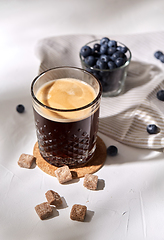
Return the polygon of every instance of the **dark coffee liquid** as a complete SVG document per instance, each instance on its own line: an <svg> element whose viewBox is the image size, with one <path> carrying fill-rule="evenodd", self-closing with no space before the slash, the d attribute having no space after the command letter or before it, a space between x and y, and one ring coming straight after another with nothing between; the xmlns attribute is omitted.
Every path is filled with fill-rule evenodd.
<svg viewBox="0 0 164 240"><path fill-rule="evenodd" d="M64 165L68 165L70 167L74 167L85 164L90 160L94 153L96 145L96 137L98 129L98 123L99 109L93 114L85 119L79 121L73 122L58 122L47 119L39 114L34 110L34 114L37 133L39 149L42 156L47 162L55 166L59 167Z"/></svg>

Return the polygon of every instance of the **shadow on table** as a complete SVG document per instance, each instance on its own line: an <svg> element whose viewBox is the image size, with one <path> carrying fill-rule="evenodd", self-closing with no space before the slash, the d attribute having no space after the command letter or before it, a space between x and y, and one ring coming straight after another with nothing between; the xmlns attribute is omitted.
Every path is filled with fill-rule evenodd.
<svg viewBox="0 0 164 240"><path fill-rule="evenodd" d="M122 143L118 143L114 145L117 146L118 150L118 154L117 155L112 157L107 155L107 157L104 165L110 165L121 164L138 162L155 161L163 160L163 154L162 150L157 150L143 149L132 147L126 145L120 144Z"/></svg>
<svg viewBox="0 0 164 240"><path fill-rule="evenodd" d="M18 158L22 152L27 150L31 146L35 143L36 139L35 126L33 116L32 103L30 93L28 88L22 89L20 85L20 89L11 91L10 92L6 90L6 94L5 92L0 95L0 110L1 114L0 121L0 130L1 134L0 136L1 154L4 159L10 159L10 161L5 161L5 166L15 160L13 158ZM25 109L24 113L19 113L16 111L16 107L19 103L20 104L24 105ZM35 168L35 164L31 167ZM32 147L31 151L32 154Z"/></svg>

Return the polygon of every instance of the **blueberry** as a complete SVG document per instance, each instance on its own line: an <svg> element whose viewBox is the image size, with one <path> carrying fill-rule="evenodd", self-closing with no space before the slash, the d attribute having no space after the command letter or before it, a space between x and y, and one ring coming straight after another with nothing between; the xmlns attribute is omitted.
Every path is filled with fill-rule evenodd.
<svg viewBox="0 0 164 240"><path fill-rule="evenodd" d="M125 64L127 60L128 60L126 55L124 53L123 56L122 56L124 60L124 62Z"/></svg>
<svg viewBox="0 0 164 240"><path fill-rule="evenodd" d="M96 66L97 64L99 68L102 69L107 69L108 67L107 63L100 59L98 59L96 63Z"/></svg>
<svg viewBox="0 0 164 240"><path fill-rule="evenodd" d="M116 156L118 152L118 150L116 146L112 145L108 147L107 150L107 154L110 156Z"/></svg>
<svg viewBox="0 0 164 240"><path fill-rule="evenodd" d="M100 69L98 65L94 65L93 68L96 69Z"/></svg>
<svg viewBox="0 0 164 240"><path fill-rule="evenodd" d="M156 51L154 54L155 58L159 59L160 56L164 54L160 51Z"/></svg>
<svg viewBox="0 0 164 240"><path fill-rule="evenodd" d="M123 58L119 57L115 60L115 63L118 68L119 67L123 65L125 64L123 63L125 63Z"/></svg>
<svg viewBox="0 0 164 240"><path fill-rule="evenodd" d="M111 55L117 51L117 48L115 47L109 47L107 50L107 54L110 55Z"/></svg>
<svg viewBox="0 0 164 240"><path fill-rule="evenodd" d="M102 54L100 57L101 60L105 62L108 62L110 60L110 56L108 55Z"/></svg>
<svg viewBox="0 0 164 240"><path fill-rule="evenodd" d="M91 73L93 73L93 70L90 68L86 67L86 70Z"/></svg>
<svg viewBox="0 0 164 240"><path fill-rule="evenodd" d="M162 55L164 54L160 55L159 59L163 64L164 62L164 55Z"/></svg>
<svg viewBox="0 0 164 240"><path fill-rule="evenodd" d="M16 109L18 113L23 113L25 111L25 107L21 104L17 105Z"/></svg>
<svg viewBox="0 0 164 240"><path fill-rule="evenodd" d="M90 66L94 66L95 65L95 61L96 61L94 57L95 56L87 56L84 61L85 61L86 64Z"/></svg>
<svg viewBox="0 0 164 240"><path fill-rule="evenodd" d="M103 45L103 44L108 45L109 40L110 42L109 38L105 37L100 40L100 44Z"/></svg>
<svg viewBox="0 0 164 240"><path fill-rule="evenodd" d="M122 47L121 46L117 46L117 50L119 50L120 51Z"/></svg>
<svg viewBox="0 0 164 240"><path fill-rule="evenodd" d="M164 90L159 90L157 93L157 98L162 101L164 101Z"/></svg>
<svg viewBox="0 0 164 240"><path fill-rule="evenodd" d="M101 79L101 83L103 90L103 92L108 92L109 90L109 84L106 82L102 80Z"/></svg>
<svg viewBox="0 0 164 240"><path fill-rule="evenodd" d="M108 64L108 68L111 70L115 69L116 68L116 64L112 61L110 61L106 64Z"/></svg>
<svg viewBox="0 0 164 240"><path fill-rule="evenodd" d="M159 130L157 126L154 124L149 124L147 127L147 132L150 134L157 134Z"/></svg>
<svg viewBox="0 0 164 240"><path fill-rule="evenodd" d="M110 40L108 43L108 47L117 47L117 42L114 40Z"/></svg>
<svg viewBox="0 0 164 240"><path fill-rule="evenodd" d="M123 56L123 53L119 51L117 51L114 53L113 54L111 57L112 60L114 61L118 58Z"/></svg>
<svg viewBox="0 0 164 240"><path fill-rule="evenodd" d="M120 51L125 54L127 52L128 48L126 46L122 46L124 47L121 47Z"/></svg>
<svg viewBox="0 0 164 240"><path fill-rule="evenodd" d="M96 43L97 44L94 44L93 48L94 52L99 52L100 50L100 44Z"/></svg>
<svg viewBox="0 0 164 240"><path fill-rule="evenodd" d="M97 59L100 57L100 54L101 56L100 52L94 51L92 52L92 56L96 57L94 58Z"/></svg>
<svg viewBox="0 0 164 240"><path fill-rule="evenodd" d="M108 49L108 46L105 44L104 44L100 46L100 53L102 54L106 54Z"/></svg>
<svg viewBox="0 0 164 240"><path fill-rule="evenodd" d="M127 52L128 48L125 46L117 46L117 50L125 54Z"/></svg>
<svg viewBox="0 0 164 240"><path fill-rule="evenodd" d="M92 49L88 46L86 45L82 47L80 51L80 53L84 58L92 54Z"/></svg>
<svg viewBox="0 0 164 240"><path fill-rule="evenodd" d="M93 72L93 75L100 80L100 76L97 72Z"/></svg>

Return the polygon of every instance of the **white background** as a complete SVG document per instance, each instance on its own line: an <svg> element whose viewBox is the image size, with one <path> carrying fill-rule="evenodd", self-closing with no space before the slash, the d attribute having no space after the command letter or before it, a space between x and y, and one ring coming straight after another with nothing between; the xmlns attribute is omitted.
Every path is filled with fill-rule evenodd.
<svg viewBox="0 0 164 240"><path fill-rule="evenodd" d="M0 81L11 81L15 81L12 74L17 75L16 83L18 88L18 82L30 82L37 73L39 63L34 54L34 48L39 39L51 36L71 34L89 34L116 35L136 33L141 33L155 31L164 30L164 17L163 13L164 5L164 0L98 0L94 1L88 0L45 0L30 0L26 1L16 0L0 0L0 55L1 53L0 64L1 68L0 75Z"/></svg>
<svg viewBox="0 0 164 240"><path fill-rule="evenodd" d="M140 240L144 239L153 240L164 240L164 158L163 153L156 151L142 150L128 147L113 140L101 135L106 145L115 144L119 150L119 155L112 159L108 157L105 165L98 173L99 179L105 180L105 187L95 192L89 191L82 187L83 179L75 182L61 186L53 177L47 175L36 167L32 170L20 169L17 164L17 160L22 152L31 153L36 139L31 107L30 90L30 84L33 78L37 75L40 63L35 54L35 46L40 39L52 36L72 34L86 34L119 35L164 31L164 0L154 0L67 0L45 0L31 0L25 1L17 0L0 0L0 131L0 239L8 240L23 239L49 239L66 239L71 240L76 239L97 240L102 239L121 240L125 239L132 240ZM66 200L63 208L58 210L56 217L42 222L34 212L34 207L45 200L44 193L50 189L56 190ZM69 215L71 207L75 203L87 204L88 212L86 222L82 223L71 221ZM18 115L15 110L16 104L23 103L27 109L24 115Z"/></svg>

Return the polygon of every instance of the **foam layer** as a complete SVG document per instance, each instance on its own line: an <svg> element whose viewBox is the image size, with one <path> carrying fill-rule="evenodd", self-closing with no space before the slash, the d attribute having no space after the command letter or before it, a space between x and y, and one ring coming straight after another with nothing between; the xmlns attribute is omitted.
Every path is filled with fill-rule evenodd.
<svg viewBox="0 0 164 240"><path fill-rule="evenodd" d="M89 85L88 84L76 79L70 78L62 78L64 79L60 79L52 81L42 86L38 91L36 96L38 99L40 101L47 106L58 109L68 110L82 107L88 104L93 101L96 96L94 89ZM60 117L69 119L72 118L76 118L84 116L87 114L88 110L82 110L84 111L74 112L54 112L60 116L55 116L55 117L60 118ZM49 114L52 115L52 113Z"/></svg>

